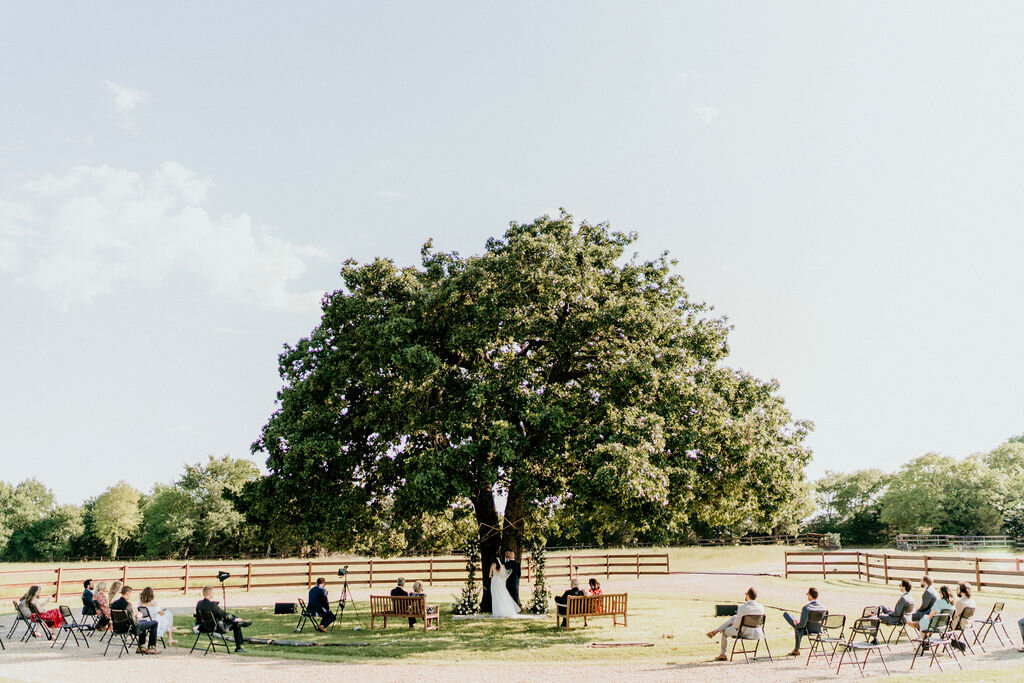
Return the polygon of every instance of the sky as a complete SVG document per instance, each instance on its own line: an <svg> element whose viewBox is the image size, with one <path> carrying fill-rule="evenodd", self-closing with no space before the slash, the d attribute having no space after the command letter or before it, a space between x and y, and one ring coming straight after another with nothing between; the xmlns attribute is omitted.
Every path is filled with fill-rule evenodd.
<svg viewBox="0 0 1024 683"><path fill-rule="evenodd" d="M0 3L0 334L0 481L38 477L64 502L82 502L122 478L144 491L211 455L244 457L275 406L278 352L317 325L319 295L340 287L340 263L383 256L411 266L428 237L438 250L477 253L509 224L566 209L577 218L638 232L641 257L669 251L690 292L732 323L730 365L777 380L793 416L815 422L808 476L869 466L890 470L930 450L962 458L1024 432L1024 304L1024 82L1024 6L1018 3L870 2L584 2L182 2Z"/></svg>

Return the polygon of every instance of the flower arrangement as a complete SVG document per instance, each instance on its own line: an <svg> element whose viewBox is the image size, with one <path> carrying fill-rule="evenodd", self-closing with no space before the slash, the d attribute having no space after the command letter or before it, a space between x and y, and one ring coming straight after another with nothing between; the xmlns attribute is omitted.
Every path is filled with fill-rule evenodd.
<svg viewBox="0 0 1024 683"><path fill-rule="evenodd" d="M476 585L476 558L478 551L477 543L474 539L468 541L464 549L466 560L467 581L460 594L452 605L452 615L474 615L480 612L481 589Z"/></svg>

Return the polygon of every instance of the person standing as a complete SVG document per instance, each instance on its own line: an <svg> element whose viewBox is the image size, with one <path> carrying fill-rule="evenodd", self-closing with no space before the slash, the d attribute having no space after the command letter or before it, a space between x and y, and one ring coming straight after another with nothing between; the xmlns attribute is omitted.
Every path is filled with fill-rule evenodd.
<svg viewBox="0 0 1024 683"><path fill-rule="evenodd" d="M335 614L331 611L329 601L328 594L326 590L326 583L325 578L321 577L316 580L316 584L309 590L307 608L310 613L316 615L320 618L320 623L316 629L322 632L326 632L328 628L336 619Z"/></svg>
<svg viewBox="0 0 1024 683"><path fill-rule="evenodd" d="M516 561L514 551L506 548L504 566L508 574L506 581L506 587L509 594L517 605L521 606L519 594L519 586L521 575L521 570L520 563Z"/></svg>

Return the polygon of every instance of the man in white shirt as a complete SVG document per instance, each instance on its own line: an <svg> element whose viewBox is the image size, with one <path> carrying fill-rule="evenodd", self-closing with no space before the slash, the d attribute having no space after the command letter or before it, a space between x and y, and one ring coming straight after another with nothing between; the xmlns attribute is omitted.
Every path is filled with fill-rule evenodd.
<svg viewBox="0 0 1024 683"><path fill-rule="evenodd" d="M739 627L743 617L749 615L765 615L764 606L756 602L757 591L751 586L745 594L746 602L738 606L737 612L719 627L706 634L708 638L713 638L717 633L721 635L720 643L721 649L716 661L727 661L726 651L729 637L736 638L739 634ZM764 639L764 634L761 628L748 628L744 629L743 637L753 639Z"/></svg>

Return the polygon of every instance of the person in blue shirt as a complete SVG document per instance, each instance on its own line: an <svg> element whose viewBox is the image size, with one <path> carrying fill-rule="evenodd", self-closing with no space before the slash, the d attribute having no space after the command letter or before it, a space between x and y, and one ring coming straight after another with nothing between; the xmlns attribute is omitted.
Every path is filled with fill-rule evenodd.
<svg viewBox="0 0 1024 683"><path fill-rule="evenodd" d="M331 611L327 592L325 586L325 578L321 577L316 580L316 585L309 590L307 607L309 612L320 617L321 621L317 629L322 632L326 632L328 627L336 620L335 614Z"/></svg>
<svg viewBox="0 0 1024 683"><path fill-rule="evenodd" d="M818 622L809 622L810 613L816 611L824 611L825 609L817 600L819 593L816 587L810 587L807 594L809 602L802 608L799 621L795 620L788 612L783 613L784 619L794 628L795 642L794 650L789 653L789 656L799 656L802 639L808 633L819 633L821 624Z"/></svg>

